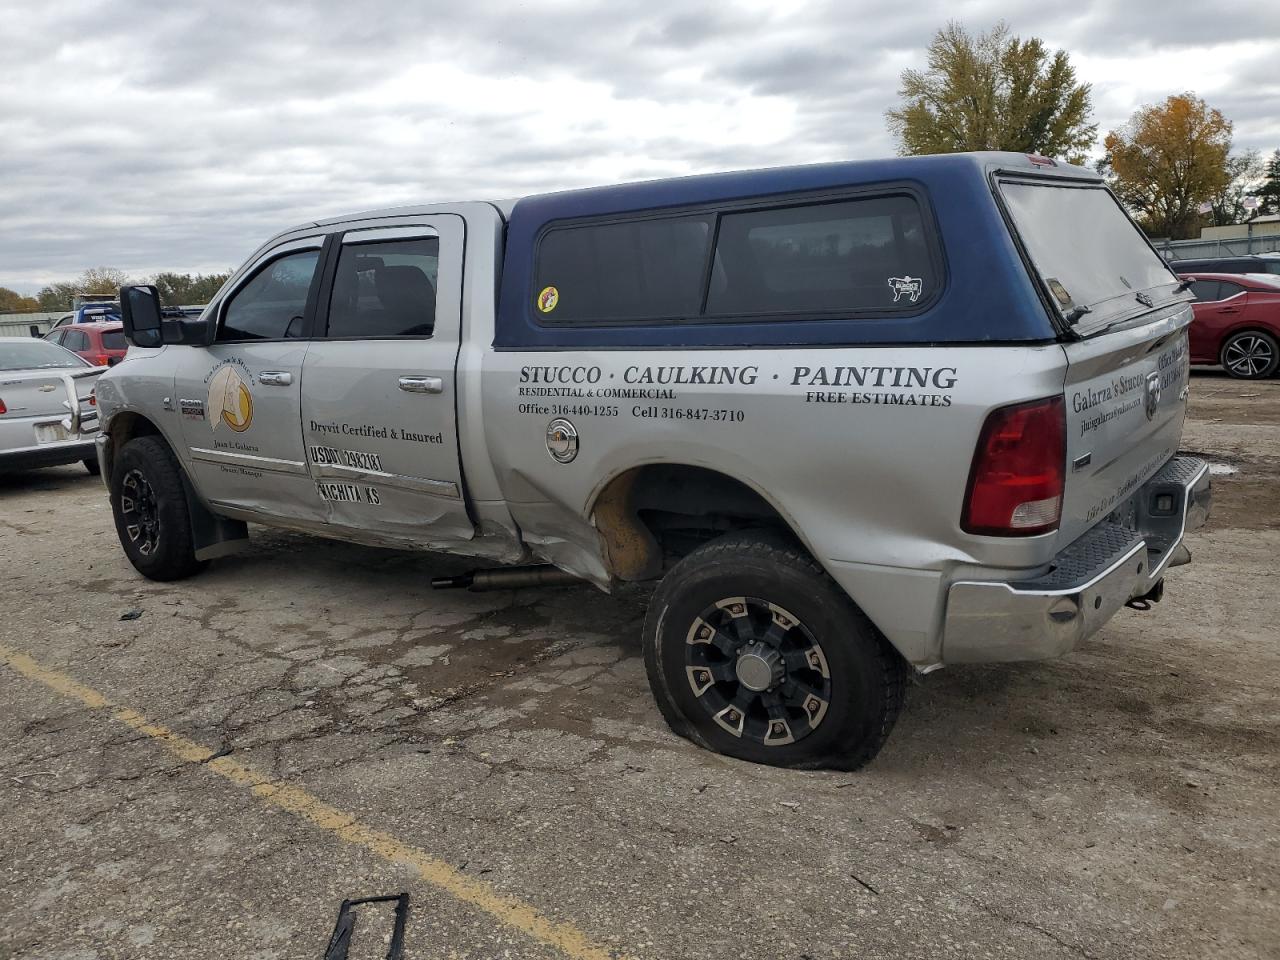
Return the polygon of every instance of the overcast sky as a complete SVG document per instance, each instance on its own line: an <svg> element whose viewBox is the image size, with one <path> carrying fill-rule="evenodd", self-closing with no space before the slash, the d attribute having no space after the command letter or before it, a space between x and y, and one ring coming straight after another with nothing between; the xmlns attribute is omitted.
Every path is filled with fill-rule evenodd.
<svg viewBox="0 0 1280 960"><path fill-rule="evenodd" d="M899 73L922 64L929 37L949 17L979 32L1004 17L1020 37L1035 35L1069 52L1081 79L1092 83L1101 135L1139 106L1190 88L1233 119L1238 148L1280 148L1280 5L1273 0L1217 6L1200 0L1085 0L1081 2L832 2L644 0L534 3L338 0L184 3L0 0L0 284L25 292L103 264L139 277L166 270L206 272L234 267L267 236L296 222L374 207L438 200L506 197L574 186L718 170L893 154L882 113L895 104Z"/></svg>

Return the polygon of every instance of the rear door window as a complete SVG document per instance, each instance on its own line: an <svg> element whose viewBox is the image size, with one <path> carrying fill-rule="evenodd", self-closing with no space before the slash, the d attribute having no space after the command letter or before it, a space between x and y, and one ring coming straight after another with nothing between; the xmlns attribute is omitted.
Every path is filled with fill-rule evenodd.
<svg viewBox="0 0 1280 960"><path fill-rule="evenodd" d="M327 332L328 338L430 337L434 331L440 241L438 237L420 237L365 243L344 243L339 259L330 302Z"/></svg>
<svg viewBox="0 0 1280 960"><path fill-rule="evenodd" d="M1246 288L1239 284L1228 281L1221 281L1220 284L1217 299L1222 300L1226 300L1245 292Z"/></svg>
<svg viewBox="0 0 1280 960"><path fill-rule="evenodd" d="M1191 285L1191 290L1197 301L1204 302L1213 302L1219 299L1219 281L1215 280L1195 280Z"/></svg>
<svg viewBox="0 0 1280 960"><path fill-rule="evenodd" d="M82 330L76 330L72 329L65 332L63 337L62 344L65 348L75 352L87 351L89 346L87 334Z"/></svg>
<svg viewBox="0 0 1280 960"><path fill-rule="evenodd" d="M1109 192L1100 186L1073 186L1042 182L1003 181L1000 189L1014 227L1037 273L1065 318L1084 327L1101 326L1147 309L1135 295L1178 282L1166 263L1160 258Z"/></svg>

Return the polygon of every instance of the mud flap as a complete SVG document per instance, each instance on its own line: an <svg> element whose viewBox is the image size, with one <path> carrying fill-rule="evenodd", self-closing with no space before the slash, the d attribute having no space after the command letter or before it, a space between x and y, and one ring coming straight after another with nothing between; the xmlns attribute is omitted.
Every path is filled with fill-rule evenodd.
<svg viewBox="0 0 1280 960"><path fill-rule="evenodd" d="M213 514L198 497L184 470L182 480L191 523L195 556L200 561L218 558L236 553L246 548L248 543L247 524L243 521L230 519Z"/></svg>

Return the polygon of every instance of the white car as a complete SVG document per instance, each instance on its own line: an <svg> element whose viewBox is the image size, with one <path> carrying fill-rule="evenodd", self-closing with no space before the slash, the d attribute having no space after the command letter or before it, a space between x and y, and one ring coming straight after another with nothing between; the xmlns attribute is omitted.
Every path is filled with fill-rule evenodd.
<svg viewBox="0 0 1280 960"><path fill-rule="evenodd" d="M0 336L0 470L20 470L82 462L92 474L99 473L94 444L98 433L98 417L93 387L105 368L92 366L77 355L53 343L38 339Z"/></svg>

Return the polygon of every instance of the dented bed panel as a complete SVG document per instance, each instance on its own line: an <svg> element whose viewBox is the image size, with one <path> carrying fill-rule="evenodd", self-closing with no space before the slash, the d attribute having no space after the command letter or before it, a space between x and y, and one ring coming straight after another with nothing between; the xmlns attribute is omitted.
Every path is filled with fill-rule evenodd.
<svg viewBox="0 0 1280 960"><path fill-rule="evenodd" d="M1053 536L999 540L962 534L958 524L975 442L986 415L994 406L1061 393L1065 364L1062 348L1055 346L682 351L490 353L483 372L489 450L511 509L534 550L573 570L610 569L608 538L586 524L609 482L640 465L664 463L703 467L740 481L761 495L840 581L886 633L903 647L923 651L939 617L937 579L954 563L1031 568L1053 556ZM930 596L929 604L876 603L869 585L901 575L919 578L913 597ZM558 462L548 451L548 429L557 420L569 421L577 433L578 455L569 463Z"/></svg>

